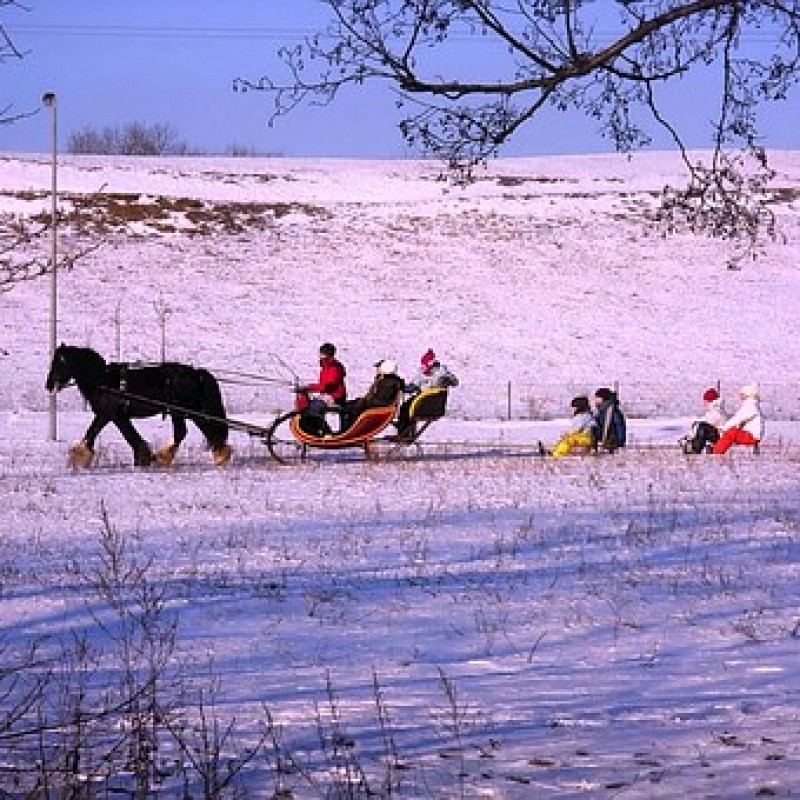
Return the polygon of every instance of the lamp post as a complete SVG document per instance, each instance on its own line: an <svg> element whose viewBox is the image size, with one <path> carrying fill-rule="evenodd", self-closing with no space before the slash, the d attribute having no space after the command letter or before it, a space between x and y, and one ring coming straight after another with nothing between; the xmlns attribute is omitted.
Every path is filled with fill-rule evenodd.
<svg viewBox="0 0 800 800"><path fill-rule="evenodd" d="M50 307L50 360L54 356L57 345L57 112L56 95L52 92L48 92L42 95L42 104L52 109L52 172L51 245L51 284ZM50 394L49 415L49 439L54 442L57 438L57 401L56 392L52 390Z"/></svg>

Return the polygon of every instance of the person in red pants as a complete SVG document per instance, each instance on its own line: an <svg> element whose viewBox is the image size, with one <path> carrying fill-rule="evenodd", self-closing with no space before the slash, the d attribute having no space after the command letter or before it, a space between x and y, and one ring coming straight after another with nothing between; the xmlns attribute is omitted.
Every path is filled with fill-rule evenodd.
<svg viewBox="0 0 800 800"><path fill-rule="evenodd" d="M741 405L734 415L720 427L721 434L720 438L713 447L713 453L719 455L726 453L733 444L754 446L759 444L763 437L764 431L764 421L759 402L760 397L758 386L754 384L747 384L740 389Z"/></svg>

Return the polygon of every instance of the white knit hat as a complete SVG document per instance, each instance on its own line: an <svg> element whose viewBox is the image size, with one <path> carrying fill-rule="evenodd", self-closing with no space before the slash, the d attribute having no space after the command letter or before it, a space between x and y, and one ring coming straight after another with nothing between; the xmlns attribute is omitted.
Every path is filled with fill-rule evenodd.
<svg viewBox="0 0 800 800"><path fill-rule="evenodd" d="M751 398L758 399L760 395L759 388L756 383L750 383L742 386L739 393L741 397L746 398Z"/></svg>
<svg viewBox="0 0 800 800"><path fill-rule="evenodd" d="M384 375L392 375L397 373L397 365L395 361L391 359L383 359L376 364L379 374Z"/></svg>

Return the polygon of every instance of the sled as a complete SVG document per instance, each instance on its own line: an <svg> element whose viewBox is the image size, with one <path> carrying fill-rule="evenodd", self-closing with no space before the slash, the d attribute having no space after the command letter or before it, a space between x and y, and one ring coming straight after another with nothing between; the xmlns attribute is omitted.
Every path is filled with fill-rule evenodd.
<svg viewBox="0 0 800 800"><path fill-rule="evenodd" d="M356 418L351 425L341 432L324 435L311 429L303 410L308 400L307 393L299 393L297 407L293 411L280 415L268 429L265 439L269 452L276 461L283 464L291 464L305 461L309 449L328 451L360 447L368 458L388 457L402 449L415 444L430 425L445 415L448 394L446 389L431 389L422 391L412 399L409 411L410 424L404 436L381 436L395 419L401 397L392 405L367 409ZM336 409L332 407L329 414L337 414Z"/></svg>

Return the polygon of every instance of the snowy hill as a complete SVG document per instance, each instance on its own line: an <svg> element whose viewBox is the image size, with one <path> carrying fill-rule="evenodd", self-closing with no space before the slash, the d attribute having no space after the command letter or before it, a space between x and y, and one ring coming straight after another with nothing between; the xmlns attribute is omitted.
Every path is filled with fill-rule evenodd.
<svg viewBox="0 0 800 800"><path fill-rule="evenodd" d="M109 427L98 442L96 466L77 472L65 466L66 450L92 419L73 387L59 394L59 441L46 439L50 280L41 276L0 294L0 657L0 796L21 797L45 785L54 795L247 798L636 798L792 796L800 782L797 574L800 567L800 425L798 308L800 304L800 153L776 153L776 214L785 239L740 272L729 271L723 246L688 235L663 238L650 219L661 186L681 181L678 161L665 154L497 161L466 189L441 182L436 165L416 162L59 158L60 253L86 253L59 277L59 339L128 360L167 357L240 374L223 387L229 414L264 423L291 402L290 372L313 378L320 341L337 342L353 395L367 387L376 357L393 355L408 375L432 346L462 380L424 453L373 463L354 451L291 468L271 461L262 442L236 433L231 465L214 469L194 428L171 469L135 469L121 435ZM718 380L730 408L740 384L761 383L768 428L761 455L743 447L723 457L684 457L675 445L698 410L703 389ZM572 394L618 384L636 446L612 456L547 460L533 455L536 442L559 435ZM50 159L0 154L0 225L6 242L21 225L49 224ZM158 418L137 425L155 445L169 439L169 425ZM47 259L47 232L9 257Z"/></svg>
<svg viewBox="0 0 800 800"><path fill-rule="evenodd" d="M663 184L683 181L680 163L669 155L605 156L493 161L474 185L460 189L441 181L438 165L413 162L62 158L59 163L61 247L67 253L102 243L60 282L59 337L72 344L90 344L106 355L132 359L157 359L161 348L160 308L166 311L167 355L176 359L267 374L276 373L275 353L298 371L313 370L318 342L335 340L355 387L370 381L372 364L380 355L395 355L405 373L414 373L420 353L432 345L462 377L466 389L456 401L460 412L471 417L498 416L506 410L510 381L514 416L560 414L573 391L617 382L630 412L641 414L692 414L699 389L716 380L731 391L747 380L759 380L775 417L798 414L796 370L800 354L796 329L800 162L798 153L777 153L775 186L783 190L776 212L787 243L771 245L764 257L738 274L724 269L728 251L721 245L691 236L662 237L650 215ZM11 397L5 381L0 407L27 407L42 400L39 389L46 360L49 298L41 281L4 296L3 347L11 353L1 367L18 377ZM4 157L0 207L6 225L13 215L49 214L50 163L46 157ZM244 394L230 398L235 410L255 410L265 398ZM19 331L13 314L25 317L24 331ZM49 238L40 242L46 258Z"/></svg>

